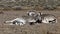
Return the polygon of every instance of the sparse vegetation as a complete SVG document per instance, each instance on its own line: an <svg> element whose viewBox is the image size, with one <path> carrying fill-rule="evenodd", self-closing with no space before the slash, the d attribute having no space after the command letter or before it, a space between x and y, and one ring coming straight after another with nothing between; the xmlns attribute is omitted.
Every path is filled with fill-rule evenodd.
<svg viewBox="0 0 60 34"><path fill-rule="evenodd" d="M60 0L11 0L9 1L9 0L2 0L0 1L0 5L3 5L4 7L1 8L3 8L8 6L9 8L13 8L14 6L21 6L21 7L33 7L33 8L38 7L37 9L40 9L39 7L45 8L44 9L55 9L57 6L60 6ZM17 9L22 9L20 7L19 8L17 7ZM0 6L1 7L1 6ZM15 8L16 9L16 8ZM29 8L28 9L29 9Z"/></svg>
<svg viewBox="0 0 60 34"><path fill-rule="evenodd" d="M19 11L12 11L14 10L9 11L5 11L1 10L4 14L0 14L0 34L60 34L60 17L59 19L60 16L60 11L55 11L55 10L48 12L50 11L46 10L48 11L42 10L43 13L51 14L55 14L54 15L59 17L57 17L59 20L58 23L54 24L55 25L51 24L46 24L42 23L33 25L29 25L27 24L22 26L16 25L18 26L14 25L5 25L4 21L15 19L15 18L20 17L25 14L26 11L25 10Z"/></svg>
<svg viewBox="0 0 60 34"><path fill-rule="evenodd" d="M57 6L57 9L59 9L60 10L60 0L50 0L48 1L48 0L0 0L0 34L60 34L60 11L57 11L57 10L53 10L54 11L50 10L50 9L56 9ZM14 26L6 25L4 24L4 21L6 21L6 20L11 20L17 18L17 17L21 17L22 15L25 14L26 11L28 10L22 10L22 9L33 9L36 10L37 9L37 10L40 10L40 9L49 9L49 10L42 10L40 12L42 11L43 13L52 14L55 15L57 18L58 19L58 23L54 24L53 26L52 24L43 24L43 23L42 24L41 23L37 25L36 23L35 25L29 25L28 24L23 26L16 26L16 25L13 25ZM21 10L21 11L16 11L16 10ZM5 10L8 10L8 11L5 11ZM10 9L11 11L9 11ZM2 10L2 9L4 9ZM50 11L49 11L50 10Z"/></svg>

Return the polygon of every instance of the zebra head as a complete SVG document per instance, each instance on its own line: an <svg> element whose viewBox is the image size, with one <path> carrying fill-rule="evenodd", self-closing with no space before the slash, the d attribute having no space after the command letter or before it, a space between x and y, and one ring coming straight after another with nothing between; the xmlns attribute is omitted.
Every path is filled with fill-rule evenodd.
<svg viewBox="0 0 60 34"><path fill-rule="evenodd" d="M31 10L27 12L27 15L30 16L36 16L37 15L36 12L37 11Z"/></svg>

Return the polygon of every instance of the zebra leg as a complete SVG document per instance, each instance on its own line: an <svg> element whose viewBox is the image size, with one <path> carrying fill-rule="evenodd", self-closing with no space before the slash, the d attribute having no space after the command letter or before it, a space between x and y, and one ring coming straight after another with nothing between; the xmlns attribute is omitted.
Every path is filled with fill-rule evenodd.
<svg viewBox="0 0 60 34"><path fill-rule="evenodd" d="M15 18L17 19L14 19L10 21L6 21L3 23L12 23L19 19L20 18Z"/></svg>
<svg viewBox="0 0 60 34"><path fill-rule="evenodd" d="M3 23L11 23L13 21L6 21Z"/></svg>
<svg viewBox="0 0 60 34"><path fill-rule="evenodd" d="M21 23L23 22L19 23L20 26L25 24Z"/></svg>

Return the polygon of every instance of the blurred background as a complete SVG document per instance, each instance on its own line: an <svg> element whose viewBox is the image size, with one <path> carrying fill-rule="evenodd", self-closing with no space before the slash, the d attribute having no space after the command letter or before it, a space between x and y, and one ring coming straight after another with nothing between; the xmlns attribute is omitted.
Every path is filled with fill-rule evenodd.
<svg viewBox="0 0 60 34"><path fill-rule="evenodd" d="M0 0L0 34L60 34L60 0ZM37 12L41 12L45 14L51 14L56 16L57 20L58 20L56 24L45 24L43 23L31 25L27 24L22 26L17 25L19 26L13 25L5 25L4 21L5 23L5 21L9 21L14 19L25 15L27 10L28 12L30 10L36 10ZM5 10L6 10L6 11L5 12ZM17 10L18 10L18 11L17 12Z"/></svg>
<svg viewBox="0 0 60 34"><path fill-rule="evenodd" d="M7 10L7 9L11 10L11 9L15 10L28 9L35 9L39 10L43 9L47 9L51 10L56 9L60 9L60 0L0 0L0 9Z"/></svg>

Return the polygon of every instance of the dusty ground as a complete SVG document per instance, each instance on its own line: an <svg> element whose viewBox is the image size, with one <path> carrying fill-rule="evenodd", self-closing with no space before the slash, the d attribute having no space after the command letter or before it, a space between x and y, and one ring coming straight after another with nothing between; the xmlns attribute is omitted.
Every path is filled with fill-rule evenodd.
<svg viewBox="0 0 60 34"><path fill-rule="evenodd" d="M23 15L27 12L24 10L24 11L3 11L4 13L3 14L0 14L0 34L60 34L60 11L54 10L53 11L50 10L49 12L48 10L43 10L43 11L40 11L40 12L42 12L42 13L49 13L49 14L52 14L55 15L57 18L58 19L58 23L56 23L54 26L53 24L35 24L35 25L24 25L24 26L16 26L16 25L14 25L12 26L12 25L4 25L4 21L6 21L6 20L11 20L17 17L20 17ZM39 12L39 11L38 12Z"/></svg>

